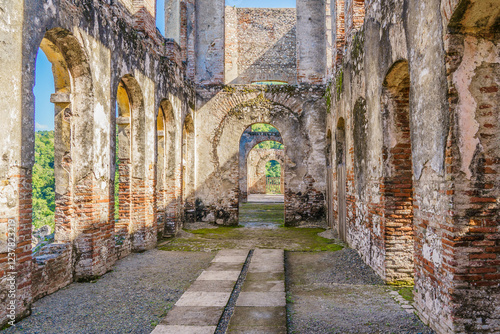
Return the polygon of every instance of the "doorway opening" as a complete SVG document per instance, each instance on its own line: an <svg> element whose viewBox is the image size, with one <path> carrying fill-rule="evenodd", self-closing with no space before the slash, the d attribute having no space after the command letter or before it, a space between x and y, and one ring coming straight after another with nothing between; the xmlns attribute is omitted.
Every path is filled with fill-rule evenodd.
<svg viewBox="0 0 500 334"><path fill-rule="evenodd" d="M276 228L284 223L285 165L285 149L279 130L270 124L262 123L250 125L243 133L240 140L240 199L244 196L244 200L240 200L239 214L239 223L247 227Z"/></svg>

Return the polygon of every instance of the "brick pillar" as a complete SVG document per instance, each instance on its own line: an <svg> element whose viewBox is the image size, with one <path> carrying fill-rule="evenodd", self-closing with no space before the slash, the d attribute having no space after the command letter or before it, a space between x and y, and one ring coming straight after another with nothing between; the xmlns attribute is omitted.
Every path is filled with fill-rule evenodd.
<svg viewBox="0 0 500 334"><path fill-rule="evenodd" d="M134 27L139 30L144 31L150 36L156 36L156 0L133 0L132 4L134 21Z"/></svg>

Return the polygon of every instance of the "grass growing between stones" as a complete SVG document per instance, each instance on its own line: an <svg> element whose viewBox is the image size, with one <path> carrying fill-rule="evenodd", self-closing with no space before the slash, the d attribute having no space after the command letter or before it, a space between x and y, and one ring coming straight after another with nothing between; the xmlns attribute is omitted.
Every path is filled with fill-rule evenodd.
<svg viewBox="0 0 500 334"><path fill-rule="evenodd" d="M341 244L334 240L327 239L317 235L325 230L318 228L305 228L283 227L276 229L258 229L225 227L220 227L213 229L188 230L188 236L174 239L169 243L158 248L167 251L177 250L180 251L215 251L226 248L240 248L244 249L253 248L260 248L283 249L290 251L317 252L322 251L337 251L343 248Z"/></svg>
<svg viewBox="0 0 500 334"><path fill-rule="evenodd" d="M393 290L398 292L400 296L404 298L406 300L412 303L414 302L414 296L413 294L414 286L404 286L400 287L393 287Z"/></svg>

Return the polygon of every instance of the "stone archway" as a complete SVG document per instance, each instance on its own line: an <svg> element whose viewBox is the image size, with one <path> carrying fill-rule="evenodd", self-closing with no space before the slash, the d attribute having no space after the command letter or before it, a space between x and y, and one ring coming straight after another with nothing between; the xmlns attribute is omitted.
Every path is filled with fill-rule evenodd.
<svg viewBox="0 0 500 334"><path fill-rule="evenodd" d="M304 224L315 224L325 226L325 178L324 169L314 167L325 164L324 147L325 136L321 126L323 114L317 111L325 108L322 95L311 93L307 101L290 96L285 89L268 88L255 86L250 92L238 91L237 87L233 93L220 92L197 112L197 142L207 141L211 143L210 151L204 152L200 147L197 151L198 165L204 168L197 168L197 213L203 221L216 221L220 224L232 225L237 224L240 197L239 174L240 138L249 124L262 123L273 124L280 132L286 146L286 167L284 179L285 187L285 225L292 226ZM301 88L287 87L288 91ZM205 119L213 124L209 126ZM213 121L216 116L219 122Z"/></svg>
<svg viewBox="0 0 500 334"><path fill-rule="evenodd" d="M281 173L280 188L281 194L285 193L284 179L285 165L285 157L283 149L265 149L255 148L250 151L247 161L248 171L247 169L248 177L248 194L266 194L266 164L271 161L277 161L281 167Z"/></svg>

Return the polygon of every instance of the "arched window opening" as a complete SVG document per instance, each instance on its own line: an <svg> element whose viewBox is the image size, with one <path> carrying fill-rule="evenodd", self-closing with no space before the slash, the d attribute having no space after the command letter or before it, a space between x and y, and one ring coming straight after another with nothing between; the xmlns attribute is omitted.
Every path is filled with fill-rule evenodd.
<svg viewBox="0 0 500 334"><path fill-rule="evenodd" d="M55 198L54 152L54 134L55 130L54 117L54 106L50 101L50 97L55 91L54 77L52 71L52 64L40 47L37 54L35 73L35 85L33 90L35 98L35 156L32 177L32 220L33 228L32 249L33 253L37 253L43 245L47 244L54 240L53 233L55 229L55 211L56 207Z"/></svg>

